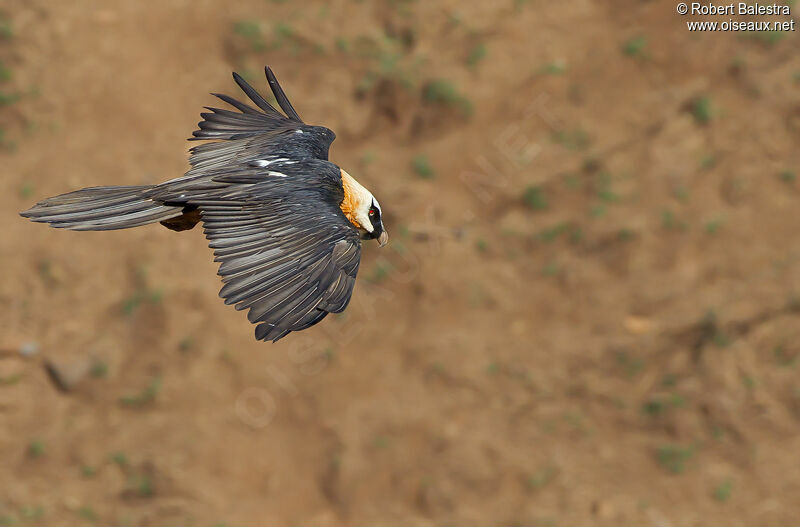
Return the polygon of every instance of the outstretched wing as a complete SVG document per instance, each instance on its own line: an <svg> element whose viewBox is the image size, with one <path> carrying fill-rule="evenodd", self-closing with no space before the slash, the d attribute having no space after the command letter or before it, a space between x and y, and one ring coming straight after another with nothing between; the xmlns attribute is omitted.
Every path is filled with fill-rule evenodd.
<svg viewBox="0 0 800 527"><path fill-rule="evenodd" d="M239 112L206 106L209 111L201 114L202 120L190 140L219 140L195 147L191 151L190 162L193 168L185 176L190 177L225 166L245 163L271 156L275 158L327 160L329 147L336 135L326 127L308 125L303 122L291 104L270 68L266 66L265 71L268 82L276 101L286 115L282 114L241 77L237 73L233 73L234 80L257 108L241 102L227 95L212 94L234 107Z"/></svg>
<svg viewBox="0 0 800 527"><path fill-rule="evenodd" d="M331 200L321 200L315 191L275 192L273 186L259 190L259 185L253 185L243 194L195 202L200 210L206 236L215 254L215 261L221 262L219 273L223 278L224 285L220 293L226 304L234 304L237 310L248 310L248 319L257 325L255 333L257 339L276 341L292 331L299 331L317 323L329 313L343 311L349 302L360 262L360 242L357 230L349 223L340 210Z"/></svg>

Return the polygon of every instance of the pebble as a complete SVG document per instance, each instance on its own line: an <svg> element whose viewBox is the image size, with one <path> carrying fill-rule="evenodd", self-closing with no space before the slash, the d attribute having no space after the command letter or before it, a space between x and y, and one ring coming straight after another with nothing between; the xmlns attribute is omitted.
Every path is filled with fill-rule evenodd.
<svg viewBox="0 0 800 527"><path fill-rule="evenodd" d="M70 361L51 359L46 360L44 366L50 378L57 388L62 391L70 391L80 382L87 377L91 370L92 362L88 357Z"/></svg>
<svg viewBox="0 0 800 527"><path fill-rule="evenodd" d="M38 343L33 341L31 341L22 344L19 349L20 354L25 357L29 357L35 355L40 351L40 347Z"/></svg>

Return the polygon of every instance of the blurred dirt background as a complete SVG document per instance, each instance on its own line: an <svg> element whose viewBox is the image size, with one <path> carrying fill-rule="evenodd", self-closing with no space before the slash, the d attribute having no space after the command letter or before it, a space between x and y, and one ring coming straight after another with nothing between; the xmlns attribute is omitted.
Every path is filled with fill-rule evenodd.
<svg viewBox="0 0 800 527"><path fill-rule="evenodd" d="M641 1L262 1L61 2L2 0L0 7L0 112L2 176L0 258L0 525L221 526L485 526L518 527L607 526L790 526L800 519L800 248L797 231L800 218L800 59L797 33L689 33L671 2ZM386 250L367 243L353 301L346 313L273 345L254 342L251 324L217 297L220 283L201 229L178 234L156 226L105 233L57 232L16 216L38 199L86 186L156 183L186 171L186 143L203 105L219 105L209 91L240 95L229 76L235 68L264 91L263 65L271 64L304 120L336 130L332 156L381 200L391 241Z"/></svg>

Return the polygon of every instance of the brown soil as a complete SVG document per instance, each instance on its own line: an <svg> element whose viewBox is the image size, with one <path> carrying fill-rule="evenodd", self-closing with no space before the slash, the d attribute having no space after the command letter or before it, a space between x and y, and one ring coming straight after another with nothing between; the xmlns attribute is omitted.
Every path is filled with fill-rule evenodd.
<svg viewBox="0 0 800 527"><path fill-rule="evenodd" d="M455 2L291 2L271 1L58 2L5 0L1 7L14 32L0 38L0 60L12 74L0 91L22 95L0 107L3 176L0 298L0 525L221 526L790 526L800 517L800 308L800 205L800 83L799 35L690 34L670 3L658 2ZM259 68L270 63L304 119L337 131L331 157L380 197L392 242L386 250L367 243L354 299L346 313L273 345L256 342L246 317L221 303L215 265L200 229L176 234L158 225L107 233L63 232L26 222L16 215L36 200L87 185L156 183L185 172L187 138L213 91L236 94L229 72L236 67L264 87ZM58 391L44 368L47 361L78 369L88 361L92 372L69 392ZM40 352L21 355L34 342Z"/></svg>

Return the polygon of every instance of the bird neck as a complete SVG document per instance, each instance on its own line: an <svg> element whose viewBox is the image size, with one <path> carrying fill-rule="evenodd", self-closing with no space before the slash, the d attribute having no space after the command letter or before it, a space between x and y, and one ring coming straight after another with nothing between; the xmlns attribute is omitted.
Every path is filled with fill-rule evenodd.
<svg viewBox="0 0 800 527"><path fill-rule="evenodd" d="M340 207L345 216L352 224L358 228L363 228L361 224L358 220L358 216L363 213L364 207L368 208L371 201L371 194L351 176L345 171L340 169L344 194Z"/></svg>

